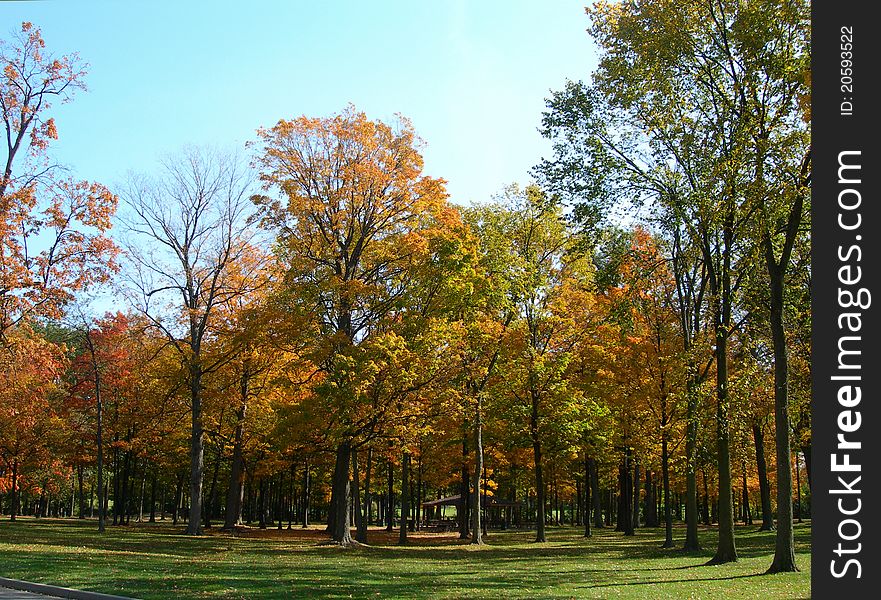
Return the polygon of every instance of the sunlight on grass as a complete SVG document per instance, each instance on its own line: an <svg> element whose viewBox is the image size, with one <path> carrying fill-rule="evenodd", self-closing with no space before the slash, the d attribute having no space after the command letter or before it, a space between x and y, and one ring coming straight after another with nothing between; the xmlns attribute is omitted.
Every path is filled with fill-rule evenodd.
<svg viewBox="0 0 881 600"><path fill-rule="evenodd" d="M810 528L807 524L796 527L797 558L802 572L764 576L773 552L773 534L742 527L738 529L738 563L712 567L702 566L713 553L715 531L701 531L704 552L694 553L661 549L662 531L641 529L632 539L610 530L598 530L592 539L584 539L579 528L550 528L548 544L532 543L533 532L491 532L486 546L477 548L458 541L455 535L414 535L410 546L395 546L396 535L371 530L370 547L345 549L325 544L321 530L248 530L236 537L213 533L197 539L181 535L183 529L158 524L109 529L104 537L97 535L91 522L26 520L0 524L0 575L145 598L443 598L664 598L807 598L810 594Z"/></svg>

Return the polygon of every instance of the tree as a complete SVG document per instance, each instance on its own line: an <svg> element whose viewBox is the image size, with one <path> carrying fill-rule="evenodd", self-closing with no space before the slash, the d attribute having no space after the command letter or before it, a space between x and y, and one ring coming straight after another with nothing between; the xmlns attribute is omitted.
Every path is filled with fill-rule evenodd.
<svg viewBox="0 0 881 600"><path fill-rule="evenodd" d="M593 19L590 31L604 52L592 88L572 83L551 101L553 110L544 122L549 134L559 136L555 146L557 160L540 164L540 170L563 190L599 190L598 200L588 204L597 208L626 192L629 200L657 207L670 223L670 232L685 232L688 245L699 251L701 285L694 288L698 294L678 294L690 304L704 296L711 317L716 375L716 404L717 456L720 492L720 536L714 563L736 560L731 495L727 342L738 325L738 293L748 271L753 268L750 236L757 206L750 192L749 146L744 144L751 134L739 75L744 64L725 56L739 35L747 45L757 39L749 28L762 26L771 7L738 11L733 3L711 1L688 4L672 0L648 4L599 4L588 11ZM692 362L692 387L699 379L701 360ZM589 151L594 158L580 165L576 159ZM694 443L689 442L689 456L693 456ZM679 274L696 271L676 269Z"/></svg>
<svg viewBox="0 0 881 600"><path fill-rule="evenodd" d="M276 426L289 434L294 429L285 417L292 411L301 409L298 400L312 392L307 385L317 371L303 356L308 350L308 343L315 341L314 320L304 313L286 291L277 273L267 272L269 283L258 292L235 298L230 306L225 307L228 336L223 341L222 353L233 357L218 375L227 380L226 387L234 391L233 411L235 418L225 516L223 529L231 529L240 524L241 518L247 452L250 438L267 428L270 435L272 426L268 421L272 396L283 396L288 402L280 408ZM291 449L290 435L276 436L276 443L294 453L304 448ZM279 266L273 263L273 271Z"/></svg>
<svg viewBox="0 0 881 600"><path fill-rule="evenodd" d="M713 326L716 369L716 437L719 480L719 541L713 563L736 561L731 483L727 343L733 330L734 294L738 287L738 265L747 211L742 207L734 144L739 129L718 113L717 99L688 70L676 66L679 59L689 67L700 60L701 40L683 40L679 37L693 31L697 37L708 34L709 18L697 11L687 13L697 20L691 28L684 28L685 8L672 1L662 6L622 6L620 13L610 6L599 6L595 12L592 33L607 50L597 80L611 102L636 126L636 136L644 136L652 149L648 161L641 164L630 156L639 152L633 147L619 159L629 176L652 190L660 204L673 213L676 222L685 225L692 242L699 248L707 282ZM698 54L657 52L663 42L677 49L688 48ZM659 17L660 29L648 22ZM670 94L673 102L661 100L664 94ZM662 42L658 30L671 38ZM710 68L723 68L710 60Z"/></svg>
<svg viewBox="0 0 881 600"><path fill-rule="evenodd" d="M483 543L481 479L484 475L484 422L487 400L491 395L488 388L497 376L502 348L515 315L512 294L511 262L514 257L507 238L506 218L510 215L498 206L488 205L465 209L465 220L477 244L471 269L445 270L445 276L455 273L464 276L459 279L460 286L451 290L458 300L450 303L451 316L457 324L456 353L461 365L458 384L464 389L463 426L467 429L469 421L473 424L473 442L475 457L472 484L467 483L467 466L463 466L462 491L458 511L463 521L467 513L469 484L473 491L470 498L472 544L479 545ZM467 534L468 525L463 522L460 526L460 536ZM473 420L468 416L469 408L473 408ZM463 441L463 450L467 449L467 436Z"/></svg>
<svg viewBox="0 0 881 600"><path fill-rule="evenodd" d="M677 398L681 397L681 383L690 380L684 372L683 353L679 327L681 323L675 310L675 296L676 282L661 251L660 242L638 227L634 232L631 251L623 266L625 289L637 313L633 318L633 346L629 353L635 356L636 363L649 375L651 389L645 394L649 410L659 428L662 448L662 471L664 495L665 548L673 548L670 488L670 456L674 440L673 431L678 419ZM639 381L639 376L633 375L631 381Z"/></svg>
<svg viewBox="0 0 881 600"><path fill-rule="evenodd" d="M111 389L116 397L134 395L133 380L136 358L131 349L129 319L122 314L108 315L96 322L80 313L76 327L73 332L74 340L81 350L73 360L69 369L72 375L71 395L85 400L89 403L79 408L90 415L94 409L94 429L81 434L94 437L98 507L98 531L103 532L105 528L106 507L104 503L105 427L105 410L104 389ZM91 419L86 420L91 426Z"/></svg>
<svg viewBox="0 0 881 600"><path fill-rule="evenodd" d="M282 201L262 198L266 226L276 231L283 261L288 265L287 282L320 318L324 339L315 361L328 377L323 391L333 406L331 421L336 450L336 465L333 477L330 532L335 541L346 546L352 542L349 524L349 473L352 446L372 420L360 421L357 416L366 399L349 386L348 368L361 346L400 303L414 283L410 273L426 252L426 232L431 217L440 214L446 203L443 181L422 175L421 143L409 122L399 116L396 128L368 118L351 106L329 118L282 120L269 129L260 129L261 154L258 160L264 185L281 192Z"/></svg>
<svg viewBox="0 0 881 600"><path fill-rule="evenodd" d="M731 85L739 89L740 97L736 112L750 135L743 141L749 152L748 167L750 200L757 203L758 235L768 279L769 322L774 355L775 434L777 458L777 503L778 515L774 558L768 572L799 571L795 561L791 498L792 494L789 400L789 372L788 343L785 325L785 286L796 243L806 235L802 225L809 213L811 170L809 97L810 91L810 2L798 0L784 5L768 2L745 6L739 11L731 8L732 43L724 48L729 64L740 66L728 71ZM768 19L766 15L773 12L776 18Z"/></svg>
<svg viewBox="0 0 881 600"><path fill-rule="evenodd" d="M799 1L781 5L775 2L744 3L710 0L696 3L662 2L646 5L601 6L591 13L596 17L592 31L609 51L602 63L600 79L616 102L631 109L642 120L650 137L678 163L694 191L715 201L683 221L692 222L703 252L713 317L716 348L721 516L719 546L713 562L736 560L731 521L727 412L725 345L737 324L733 319L734 299L743 276L752 267L748 245L751 240L761 247L769 284L770 323L775 354L775 431L778 438L780 517L785 523L777 532L777 547L771 572L796 570L791 527L790 496L786 337L783 324L785 276L807 206L810 163L808 132L809 112L809 3ZM690 92L686 101L669 101L685 90ZM697 159L711 149L710 160ZM699 151L693 146L696 138L702 141ZM704 183L693 185L701 172Z"/></svg>
<svg viewBox="0 0 881 600"><path fill-rule="evenodd" d="M250 182L236 158L209 151L190 148L181 157L165 160L161 179L133 178L123 196L131 213L126 222L131 236L126 250L130 266L130 294L135 305L166 338L185 365L191 416L190 445L190 513L187 532L192 535L201 534L203 472L204 468L203 377L220 367L231 358L227 353L204 361L204 344L215 331L215 320L221 306L252 291L261 280L260 273L248 259L253 235L247 224Z"/></svg>
<svg viewBox="0 0 881 600"><path fill-rule="evenodd" d="M10 520L15 521L20 509L20 496L22 488L35 483L28 477L51 461L51 433L61 425L58 421L51 400L52 395L56 394L65 359L59 348L29 328L19 327L10 331L6 343L0 351L0 406L3 414L0 420L0 457L5 465L2 486L11 496Z"/></svg>
<svg viewBox="0 0 881 600"><path fill-rule="evenodd" d="M697 469L698 429L700 396L699 389L707 378L714 359L705 337L704 302L707 286L706 270L702 262L702 254L690 240L689 231L674 215L667 222L667 228L672 230L671 265L676 287L675 301L686 364L686 537L683 548L687 551L697 551L701 549L698 537L698 498L696 473Z"/></svg>
<svg viewBox="0 0 881 600"><path fill-rule="evenodd" d="M547 438L556 439L560 448L574 446L581 439L578 414L583 398L579 390L570 384L567 371L582 332L577 323L591 305L589 290L591 263L578 251L569 235L558 204L533 185L522 191L514 185L506 191L507 206L500 207L495 224L487 219L484 227L500 227L498 237L506 242L510 265L510 281L506 287L515 320L506 336L504 378L507 382L508 394L515 400L509 409L508 417L518 434L526 434L533 451L533 463L537 501L536 542L545 542L546 492L543 445Z"/></svg>
<svg viewBox="0 0 881 600"><path fill-rule="evenodd" d="M84 66L75 54L58 57L46 53L40 30L25 21L9 43L0 41L0 114L6 135L6 154L0 177L0 340L14 326L33 317L59 317L65 304L72 299L74 293L91 284L106 282L115 270L115 246L106 235L118 198L100 184L59 178L57 165L50 162L47 152L51 141L58 138L55 120L48 116L54 100L69 101L76 90L84 88Z"/></svg>

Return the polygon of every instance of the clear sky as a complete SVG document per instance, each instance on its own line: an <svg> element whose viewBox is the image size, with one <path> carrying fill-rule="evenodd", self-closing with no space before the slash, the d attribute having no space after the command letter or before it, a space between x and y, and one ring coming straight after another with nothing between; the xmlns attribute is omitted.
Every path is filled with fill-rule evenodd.
<svg viewBox="0 0 881 600"><path fill-rule="evenodd" d="M387 120L399 112L410 118L425 142L426 173L447 179L453 202L485 201L509 182L528 182L528 169L550 150L537 131L546 96L568 79L586 79L596 63L582 0L514 1L260 1L49 1L0 3L0 33L4 38L25 19L41 28L49 51L58 54L76 51L89 64L88 91L54 110L60 138L53 148L54 156L80 177L113 186L129 171L151 171L159 157L192 143L234 147L254 139L256 128L301 115L324 116L339 112L349 101L372 118Z"/></svg>

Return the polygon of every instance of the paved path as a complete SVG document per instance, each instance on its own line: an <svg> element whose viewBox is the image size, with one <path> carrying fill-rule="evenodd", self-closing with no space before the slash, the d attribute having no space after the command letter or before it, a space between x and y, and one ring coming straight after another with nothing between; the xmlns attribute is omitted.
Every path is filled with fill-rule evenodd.
<svg viewBox="0 0 881 600"><path fill-rule="evenodd" d="M2 587L0 587L0 600L49 600L59 598L58 596L49 596Z"/></svg>
<svg viewBox="0 0 881 600"><path fill-rule="evenodd" d="M61 587L35 583L0 577L0 600L50 600L54 599L93 600L134 600L129 598Z"/></svg>

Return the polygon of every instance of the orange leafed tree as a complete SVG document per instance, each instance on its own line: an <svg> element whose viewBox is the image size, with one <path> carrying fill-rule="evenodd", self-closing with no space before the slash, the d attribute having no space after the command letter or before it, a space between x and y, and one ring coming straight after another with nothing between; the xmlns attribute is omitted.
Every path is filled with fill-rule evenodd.
<svg viewBox="0 0 881 600"><path fill-rule="evenodd" d="M281 256L288 269L286 281L305 305L312 306L324 335L314 359L332 380L347 381L346 365L357 359L358 349L405 301L415 283L413 273L426 258L431 227L446 205L444 181L422 175L421 142L409 122L400 117L396 126L369 119L351 105L341 113L327 118L301 118L280 121L269 129L260 130L262 178L267 188L280 191L284 201L263 199L265 223L278 234ZM364 406L363 395L340 386L327 398L337 454L331 506L331 535L340 544L350 544L348 476L353 445L361 434L358 415Z"/></svg>
<svg viewBox="0 0 881 600"><path fill-rule="evenodd" d="M145 418L144 395L136 386L138 381L137 364L145 358L136 352L135 333L137 323L130 317L118 312L114 314L109 313L97 321L84 320L78 334L82 350L71 362L69 370L69 391L65 405L69 422L67 452L73 454L71 462L78 463L80 470L84 464L96 464L97 470L96 477L99 503L98 518L98 531L104 531L107 507L104 503L103 486L103 471L105 460L105 440L115 434L118 441L121 423L134 430L133 423L138 417ZM105 415L111 406L115 417L113 423L107 424ZM84 510L82 491L80 491L81 515ZM82 476L79 480L82 487Z"/></svg>
<svg viewBox="0 0 881 600"><path fill-rule="evenodd" d="M68 101L75 90L83 88L84 67L75 54L56 58L46 52L40 29L25 21L9 43L0 41L0 114L5 132L6 152L0 176L0 336L5 337L10 328L32 316L57 317L73 293L92 283L103 282L114 269L115 248L106 234L117 205L116 197L101 184L56 178L57 165L52 164L47 153L50 141L58 138L55 122L48 114L54 100Z"/></svg>
<svg viewBox="0 0 881 600"><path fill-rule="evenodd" d="M64 358L58 347L23 327L9 333L4 347L0 351L0 458L3 464L3 474L0 478L0 492L11 492L11 520L15 520L18 512L20 490L34 483L28 479L28 473L49 461L48 434L52 433L54 412L50 402L50 395L55 391L63 366Z"/></svg>

